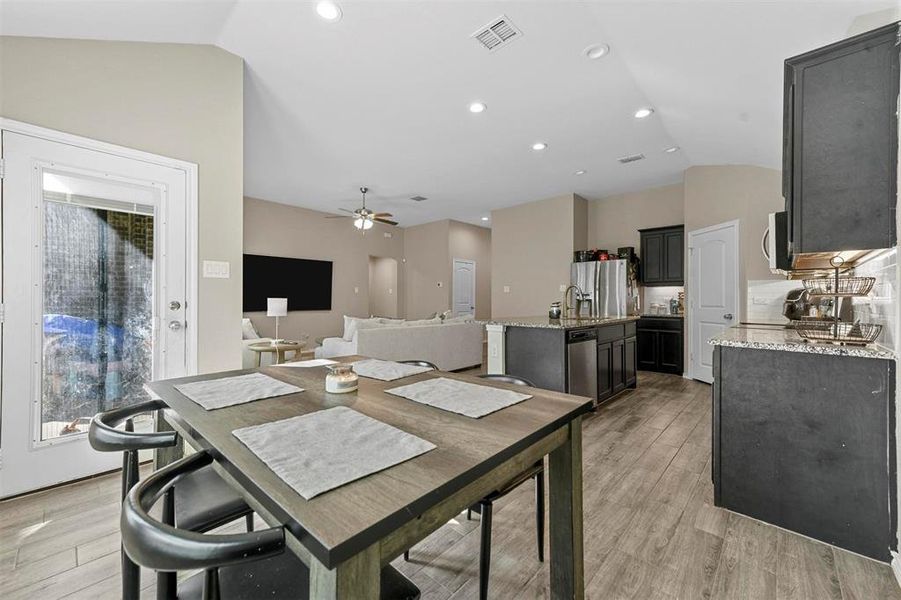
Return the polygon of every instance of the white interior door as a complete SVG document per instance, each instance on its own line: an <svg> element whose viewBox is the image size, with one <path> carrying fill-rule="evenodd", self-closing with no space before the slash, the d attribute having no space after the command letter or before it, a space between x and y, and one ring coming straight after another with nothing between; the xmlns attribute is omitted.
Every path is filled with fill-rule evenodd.
<svg viewBox="0 0 901 600"><path fill-rule="evenodd" d="M689 305L690 351L690 377L709 383L713 381L712 364L712 347L706 342L724 329L738 323L739 231L738 220L689 232L690 272Z"/></svg>
<svg viewBox="0 0 901 600"><path fill-rule="evenodd" d="M452 292L453 296L453 310L454 316L467 315L475 315L475 272L476 264L474 261L461 259L454 259L453 264L453 280L452 284L453 288Z"/></svg>
<svg viewBox="0 0 901 600"><path fill-rule="evenodd" d="M121 455L92 451L85 436L90 418L97 412L148 399L142 384L156 378L181 376L187 373L187 272L186 263L187 173L183 170L61 142L4 130L1 136L5 173L2 183L2 223L3 241L2 286L5 315L2 334L2 421L0 425L0 498L120 467ZM150 419L137 426L151 427Z"/></svg>

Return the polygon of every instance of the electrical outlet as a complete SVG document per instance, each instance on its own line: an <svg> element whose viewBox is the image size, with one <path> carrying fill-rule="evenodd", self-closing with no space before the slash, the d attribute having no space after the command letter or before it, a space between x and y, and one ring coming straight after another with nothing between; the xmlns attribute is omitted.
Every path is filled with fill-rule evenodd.
<svg viewBox="0 0 901 600"><path fill-rule="evenodd" d="M565 292L567 287L565 284L560 284L559 287L559 291L561 292Z"/></svg>
<svg viewBox="0 0 901 600"><path fill-rule="evenodd" d="M492 357L496 357L495 358L499 356L499 352L497 347L496 346L492 346L490 352Z"/></svg>
<svg viewBox="0 0 901 600"><path fill-rule="evenodd" d="M393 288L389 288L388 290L388 294L391 295L393 294Z"/></svg>
<svg viewBox="0 0 901 600"><path fill-rule="evenodd" d="M437 287L440 288L444 287L443 286L443 282L439 281L437 283Z"/></svg>
<svg viewBox="0 0 901 600"><path fill-rule="evenodd" d="M354 293L357 294L359 293L359 287L355 286L354 289Z"/></svg>
<svg viewBox="0 0 901 600"><path fill-rule="evenodd" d="M510 293L511 289L510 286L503 286L503 292L506 293Z"/></svg>

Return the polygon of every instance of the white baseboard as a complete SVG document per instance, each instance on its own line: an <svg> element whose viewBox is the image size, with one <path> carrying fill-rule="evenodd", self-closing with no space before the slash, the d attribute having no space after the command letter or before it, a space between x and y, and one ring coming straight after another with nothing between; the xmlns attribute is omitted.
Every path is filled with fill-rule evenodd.
<svg viewBox="0 0 901 600"><path fill-rule="evenodd" d="M897 584L901 587L901 556L897 553L893 553L893 558L891 562L891 567Z"/></svg>

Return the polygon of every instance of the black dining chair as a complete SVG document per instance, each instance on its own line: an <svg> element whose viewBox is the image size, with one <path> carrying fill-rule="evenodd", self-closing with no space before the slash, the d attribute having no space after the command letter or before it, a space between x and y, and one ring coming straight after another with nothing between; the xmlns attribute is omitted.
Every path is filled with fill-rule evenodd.
<svg viewBox="0 0 901 600"><path fill-rule="evenodd" d="M422 360L404 360L400 361L396 361L402 364L406 364L415 366L431 368L432 369L438 371L439 369L435 364L428 361Z"/></svg>
<svg viewBox="0 0 901 600"><path fill-rule="evenodd" d="M151 516L149 511L162 498L164 514L173 508L173 490L182 479L209 467L213 458L207 451L201 451L173 463L150 475L132 488L124 500L120 524L125 551L138 564L150 569L166 571L203 570L197 574L181 582L171 597L181 600L226 600L287 599L296 600L309 598L309 569L293 553L285 551L285 532L283 527L226 535L206 535L171 526ZM420 596L419 589L391 566L382 568L380 598L387 600L417 600Z"/></svg>
<svg viewBox="0 0 901 600"><path fill-rule="evenodd" d="M479 595L481 600L487 599L490 566L491 538L493 503L511 492L530 479L534 479L536 484L536 526L538 550L538 558L540 562L544 562L544 468L542 459L478 502L467 510L467 519L470 519L473 511L480 513L481 517L480 530ZM530 387L536 386L527 379L516 376L504 374L480 374L479 378L497 382ZM404 553L404 560L409 560L409 550Z"/></svg>
<svg viewBox="0 0 901 600"><path fill-rule="evenodd" d="M182 529L205 532L245 516L248 532L253 530L253 512L240 495L208 466L180 479L173 495L174 503L173 510L165 516L167 522L173 522ZM174 447L178 442L178 435L175 431L157 432L135 432L133 420L136 416L165 408L165 404L157 399L100 413L93 417L89 428L88 437L92 448L102 452L123 452L122 487L123 499L139 480L138 451ZM140 594L140 570L123 551L122 556L122 595L125 600L137 599ZM157 582L159 598L168 598L175 585L175 573L159 573ZM124 423L124 429L116 428Z"/></svg>

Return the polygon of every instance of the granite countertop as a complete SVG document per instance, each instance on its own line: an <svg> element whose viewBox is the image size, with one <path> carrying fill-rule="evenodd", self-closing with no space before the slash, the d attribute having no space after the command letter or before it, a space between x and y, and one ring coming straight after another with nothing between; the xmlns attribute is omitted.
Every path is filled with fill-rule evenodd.
<svg viewBox="0 0 901 600"><path fill-rule="evenodd" d="M665 318L684 319L684 314L658 314L647 313L639 315L642 318Z"/></svg>
<svg viewBox="0 0 901 600"><path fill-rule="evenodd" d="M827 343L815 343L809 342L800 337L797 331L779 326L753 325L740 325L724 330L721 334L710 339L708 343L715 346L720 346L783 351L870 358L889 359L895 358L895 353L891 350L877 344L870 344L866 346L838 345Z"/></svg>
<svg viewBox="0 0 901 600"><path fill-rule="evenodd" d="M547 316L532 316L528 317L516 317L487 320L487 325L495 325L537 328L566 329L573 329L598 325L608 325L627 322L637 321L640 317L636 316L614 317L584 318L556 319L551 319Z"/></svg>

